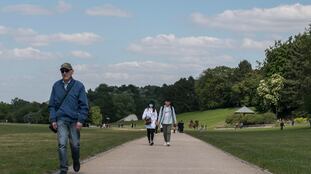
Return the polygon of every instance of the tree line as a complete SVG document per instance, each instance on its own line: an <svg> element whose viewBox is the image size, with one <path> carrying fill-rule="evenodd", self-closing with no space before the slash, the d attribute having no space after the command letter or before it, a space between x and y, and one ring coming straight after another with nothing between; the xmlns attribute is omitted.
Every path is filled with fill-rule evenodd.
<svg viewBox="0 0 311 174"><path fill-rule="evenodd" d="M257 62L256 69L246 60L241 61L237 67L220 66L213 68L207 68L196 80L192 77L182 78L170 85L154 86L150 85L142 87L138 87L133 85L111 86L104 84L100 84L95 90L90 89L87 91L89 102L91 107L96 107L96 112L100 111L104 119L109 117L111 121L117 121L126 116L133 113L140 117L147 103L151 100L155 102L159 109L166 97L173 101L177 113L230 107L251 106L255 107L258 112L264 112L271 111L275 113L278 118L291 118L297 116L308 116L311 111L311 26L304 32L290 37L285 41L275 41L275 44L265 50L265 58L263 62ZM0 103L0 120L7 120L10 122L21 122L44 123L48 123L48 111L46 103L29 102L15 97L10 104L4 103Z"/></svg>

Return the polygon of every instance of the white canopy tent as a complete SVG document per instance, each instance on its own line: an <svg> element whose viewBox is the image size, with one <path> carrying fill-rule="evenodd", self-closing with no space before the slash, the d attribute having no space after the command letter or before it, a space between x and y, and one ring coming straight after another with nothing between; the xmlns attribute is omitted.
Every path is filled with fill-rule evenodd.
<svg viewBox="0 0 311 174"><path fill-rule="evenodd" d="M127 121L137 121L138 119L138 117L134 114L132 114L120 120L119 119L119 123L121 121L129 122Z"/></svg>
<svg viewBox="0 0 311 174"><path fill-rule="evenodd" d="M255 112L247 107L245 106L243 106L243 107L239 109L236 111L235 110L235 114L244 114L242 115L249 114L255 114Z"/></svg>

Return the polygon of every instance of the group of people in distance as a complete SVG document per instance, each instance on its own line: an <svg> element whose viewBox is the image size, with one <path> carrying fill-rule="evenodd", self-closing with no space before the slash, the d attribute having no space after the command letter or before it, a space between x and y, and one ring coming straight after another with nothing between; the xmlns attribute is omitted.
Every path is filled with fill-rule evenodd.
<svg viewBox="0 0 311 174"><path fill-rule="evenodd" d="M159 111L159 115L157 112L155 104L153 101L149 102L148 106L147 107L144 111L142 117L142 118L145 122L145 126L147 130L147 134L149 145L154 145L154 137L155 133L159 126L162 126L164 139L164 145L166 146L170 146L171 132L172 127L173 125L176 130L177 123L175 110L170 99L166 99L163 107L162 105Z"/></svg>

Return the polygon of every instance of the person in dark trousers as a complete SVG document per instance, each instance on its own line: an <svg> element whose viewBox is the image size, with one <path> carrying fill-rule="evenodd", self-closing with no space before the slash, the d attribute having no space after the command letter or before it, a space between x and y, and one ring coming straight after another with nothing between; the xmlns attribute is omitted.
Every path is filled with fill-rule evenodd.
<svg viewBox="0 0 311 174"><path fill-rule="evenodd" d="M145 120L145 126L147 130L147 135L150 147L154 145L154 136L156 125L157 118L158 116L157 112L155 108L155 104L152 100L148 105L146 109L145 109L143 114L142 119Z"/></svg>
<svg viewBox="0 0 311 174"><path fill-rule="evenodd" d="M178 131L179 133L183 133L184 127L184 122L181 120L178 124Z"/></svg>
<svg viewBox="0 0 311 174"><path fill-rule="evenodd" d="M177 123L175 110L173 106L171 105L171 101L170 99L166 99L165 101L165 105L160 108L159 119L158 125L159 124L161 124L163 128L164 142L165 140L164 145L166 146L170 146L171 132L172 125L174 125L175 128Z"/></svg>
<svg viewBox="0 0 311 174"><path fill-rule="evenodd" d="M61 65L60 71L62 76L62 79L54 83L51 94L49 102L50 122L53 129L57 130L58 144L58 149L60 165L60 174L66 174L68 170L67 149L67 143L69 138L73 162L73 168L77 173L80 169L80 131L87 118L88 113L89 109L88 105L88 101L84 85L80 81L73 79L72 74L73 76L74 71L72 67L69 63L65 63Z"/></svg>

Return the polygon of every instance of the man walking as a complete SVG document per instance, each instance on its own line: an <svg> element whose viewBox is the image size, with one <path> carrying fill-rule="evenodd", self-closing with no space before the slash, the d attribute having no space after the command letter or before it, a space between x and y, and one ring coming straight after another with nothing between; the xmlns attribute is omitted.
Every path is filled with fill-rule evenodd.
<svg viewBox="0 0 311 174"><path fill-rule="evenodd" d="M60 166L60 174L66 174L68 170L67 149L67 143L69 138L73 162L73 168L77 173L80 169L80 131L87 117L89 109L87 97L84 85L80 82L72 78L74 71L70 63L65 63L61 65L60 71L62 76L62 79L54 83L51 94L49 102L50 121L54 129L57 130L58 140L58 147Z"/></svg>
<svg viewBox="0 0 311 174"><path fill-rule="evenodd" d="M172 125L173 124L175 128L177 123L175 110L173 106L171 105L171 101L168 99L165 100L165 105L160 108L159 119L159 123L157 124L161 124L163 127L163 133L165 142L164 145L166 146L170 146L171 131Z"/></svg>

